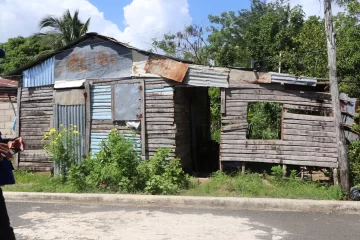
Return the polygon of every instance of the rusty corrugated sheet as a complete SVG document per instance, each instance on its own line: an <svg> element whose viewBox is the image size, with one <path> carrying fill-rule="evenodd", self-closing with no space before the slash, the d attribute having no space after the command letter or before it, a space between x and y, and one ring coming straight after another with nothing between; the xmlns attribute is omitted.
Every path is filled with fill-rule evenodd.
<svg viewBox="0 0 360 240"><path fill-rule="evenodd" d="M173 80L179 82L183 82L185 76L189 68L189 65L181 62L176 61L169 59L162 58L162 59L150 57L146 64L144 69L146 73L150 73L158 75L165 78Z"/></svg>
<svg viewBox="0 0 360 240"><path fill-rule="evenodd" d="M131 77L132 73L132 50L124 46L109 41L105 42L99 39L87 39L79 45L72 49L59 53L55 55L55 82L60 81L71 81L85 79L97 79L114 78Z"/></svg>
<svg viewBox="0 0 360 240"><path fill-rule="evenodd" d="M18 87L18 83L17 81L1 78L0 79L0 87L16 88Z"/></svg>
<svg viewBox="0 0 360 240"><path fill-rule="evenodd" d="M193 86L208 87L219 87L228 88L229 86L228 79L230 70L226 68L211 67L200 65L190 65L188 73L185 78L184 82L182 83Z"/></svg>

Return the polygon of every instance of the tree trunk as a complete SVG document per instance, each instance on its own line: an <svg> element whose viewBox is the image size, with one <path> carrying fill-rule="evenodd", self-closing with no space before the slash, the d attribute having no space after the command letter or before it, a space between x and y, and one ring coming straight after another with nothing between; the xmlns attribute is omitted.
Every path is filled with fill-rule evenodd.
<svg viewBox="0 0 360 240"><path fill-rule="evenodd" d="M340 180L341 186L344 191L349 192L350 187L349 182L349 164L347 158L347 152L345 138L342 126L342 119L340 106L339 95L339 91L337 78L336 59L336 46L335 35L333 27L332 13L331 4L331 0L324 0L325 29L326 33L327 44L328 50L328 67L329 71L330 87L332 99L332 103L334 118L337 144L339 156Z"/></svg>

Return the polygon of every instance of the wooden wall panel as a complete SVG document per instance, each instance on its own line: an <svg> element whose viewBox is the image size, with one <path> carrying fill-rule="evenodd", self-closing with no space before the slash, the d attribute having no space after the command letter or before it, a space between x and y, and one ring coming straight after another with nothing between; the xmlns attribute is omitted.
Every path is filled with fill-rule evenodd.
<svg viewBox="0 0 360 240"><path fill-rule="evenodd" d="M53 165L47 154L43 149L45 142L42 141L44 135L53 125L53 88L51 87L22 88L20 103L21 104L20 119L19 123L20 127L20 136L22 136L26 145L26 151L20 154L19 168L22 169L38 171L50 171Z"/></svg>
<svg viewBox="0 0 360 240"><path fill-rule="evenodd" d="M333 117L288 113L285 109L320 111L329 112L331 109L331 96L327 93L298 91L294 90L286 90L283 86L276 84L240 84L235 88L225 89L225 99L224 110L222 116L222 130L221 137L220 158L222 162L231 161L257 162L325 167L338 167L338 158ZM247 105L254 102L277 102L284 103L283 119L282 126L282 139L278 140L264 140L246 139L247 127Z"/></svg>

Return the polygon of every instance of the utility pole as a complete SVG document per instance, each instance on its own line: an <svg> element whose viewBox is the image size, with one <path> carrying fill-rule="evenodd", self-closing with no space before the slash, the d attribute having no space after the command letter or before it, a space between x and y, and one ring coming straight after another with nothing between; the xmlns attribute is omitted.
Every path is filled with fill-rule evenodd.
<svg viewBox="0 0 360 240"><path fill-rule="evenodd" d="M336 53L336 43L334 30L333 25L333 20L331 4L331 0L324 0L324 8L325 28L327 44L328 52L328 68L329 72L330 88L332 99L332 104L334 117L336 136L337 145L339 157L340 179L340 183L343 190L348 193L350 189L349 178L349 165L347 157L347 152L345 138L343 129L342 124L342 119L340 106L339 95L339 90L337 78Z"/></svg>

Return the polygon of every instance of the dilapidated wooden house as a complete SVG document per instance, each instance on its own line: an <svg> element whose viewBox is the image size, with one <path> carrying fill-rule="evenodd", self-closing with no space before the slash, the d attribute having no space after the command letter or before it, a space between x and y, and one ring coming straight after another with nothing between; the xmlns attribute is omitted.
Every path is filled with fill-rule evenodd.
<svg viewBox="0 0 360 240"><path fill-rule="evenodd" d="M123 134L131 139L138 152L145 158L153 155L158 148L167 147L173 149L173 156L181 157L183 168L190 172L196 172L217 169L224 164L234 162L250 162L271 163L338 168L338 159L331 106L331 96L324 90L327 84L320 83L315 79L297 77L284 74L264 73L241 69L208 67L143 51L110 38L93 33L88 33L79 40L12 73L24 75L19 86L18 102L20 117L18 124L18 134L24 137L28 150L20 154L17 164L18 168L34 170L50 170L52 165L43 149L41 140L45 131L52 127L73 124L77 125L81 134L80 156L99 152L99 144L107 135L111 129L116 128ZM248 139L247 133L248 123L248 106L256 102L275 102L282 103L281 138L274 140ZM210 140L210 115L208 87L221 88L222 129L220 147Z"/></svg>

